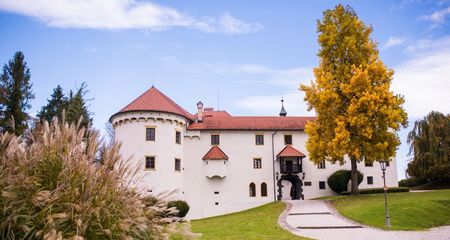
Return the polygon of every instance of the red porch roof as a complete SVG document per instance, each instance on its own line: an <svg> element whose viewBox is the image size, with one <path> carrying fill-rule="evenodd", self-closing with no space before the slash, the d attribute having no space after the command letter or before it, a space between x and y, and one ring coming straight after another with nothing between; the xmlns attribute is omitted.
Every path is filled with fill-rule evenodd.
<svg viewBox="0 0 450 240"><path fill-rule="evenodd" d="M305 157L305 155L301 152L296 149L290 145L288 145L276 156L279 157Z"/></svg>
<svg viewBox="0 0 450 240"><path fill-rule="evenodd" d="M228 160L228 156L217 146L213 146L206 154L202 159L205 160Z"/></svg>

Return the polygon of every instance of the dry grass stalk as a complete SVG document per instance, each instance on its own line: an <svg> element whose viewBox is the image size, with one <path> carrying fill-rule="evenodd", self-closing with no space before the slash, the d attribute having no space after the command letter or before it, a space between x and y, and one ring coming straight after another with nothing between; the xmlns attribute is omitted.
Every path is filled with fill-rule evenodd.
<svg viewBox="0 0 450 240"><path fill-rule="evenodd" d="M72 239L76 240L87 239L166 239L175 232L181 230L187 238L196 237L189 233L189 228L174 227L180 219L169 216L171 211L164 202L152 197L142 197L124 181L134 174L120 157L118 144L103 144L99 139L98 131L87 131L75 125L69 125L63 120L60 124L56 118L51 124L46 122L35 128L26 143L23 138L0 133L0 239Z"/></svg>

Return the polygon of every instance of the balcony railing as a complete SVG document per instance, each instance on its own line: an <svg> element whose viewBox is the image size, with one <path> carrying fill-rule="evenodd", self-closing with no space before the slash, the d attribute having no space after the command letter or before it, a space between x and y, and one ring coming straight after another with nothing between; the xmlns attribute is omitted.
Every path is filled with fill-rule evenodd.
<svg viewBox="0 0 450 240"><path fill-rule="evenodd" d="M281 164L280 167L280 172L283 173L294 173L294 174L302 172L302 165L300 164Z"/></svg>

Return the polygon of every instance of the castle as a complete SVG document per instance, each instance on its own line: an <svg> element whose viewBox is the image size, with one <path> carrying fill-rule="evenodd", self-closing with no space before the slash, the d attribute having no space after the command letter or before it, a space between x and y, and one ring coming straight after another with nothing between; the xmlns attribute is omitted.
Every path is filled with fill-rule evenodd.
<svg viewBox="0 0 450 240"><path fill-rule="evenodd" d="M288 117L283 105L279 116L233 116L225 111L215 111L211 108L205 108L200 101L197 105L197 113L191 114L154 87L151 88L111 117L110 120L115 130L115 138L122 143L121 154L131 166L137 167L140 177L136 187L153 195L168 191L173 191L172 198L184 200L191 206L187 218L197 219L239 211L265 204L273 201L289 199L307 199L334 194L326 182L328 177L337 170L351 168L348 161L343 166L323 161L319 165L309 161L306 146L307 135L304 131L307 121L314 121L314 117ZM360 161L358 168L364 175L364 179L359 188L383 187L382 174L378 164L368 165ZM392 160L386 172L387 185L391 187L397 186L396 160Z"/></svg>

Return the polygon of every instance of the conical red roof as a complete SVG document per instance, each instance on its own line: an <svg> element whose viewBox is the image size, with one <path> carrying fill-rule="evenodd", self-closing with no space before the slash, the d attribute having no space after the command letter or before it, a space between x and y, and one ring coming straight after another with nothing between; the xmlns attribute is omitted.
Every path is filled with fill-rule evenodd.
<svg viewBox="0 0 450 240"><path fill-rule="evenodd" d="M228 160L228 156L217 146L213 146L206 154L202 159L205 160Z"/></svg>
<svg viewBox="0 0 450 240"><path fill-rule="evenodd" d="M193 116L187 111L180 106L153 86L129 104L119 111L119 113L129 112L136 111L154 111L171 113L179 115L191 120L193 119Z"/></svg>
<svg viewBox="0 0 450 240"><path fill-rule="evenodd" d="M279 157L305 157L305 155L293 147L289 145L288 145L276 156Z"/></svg>

